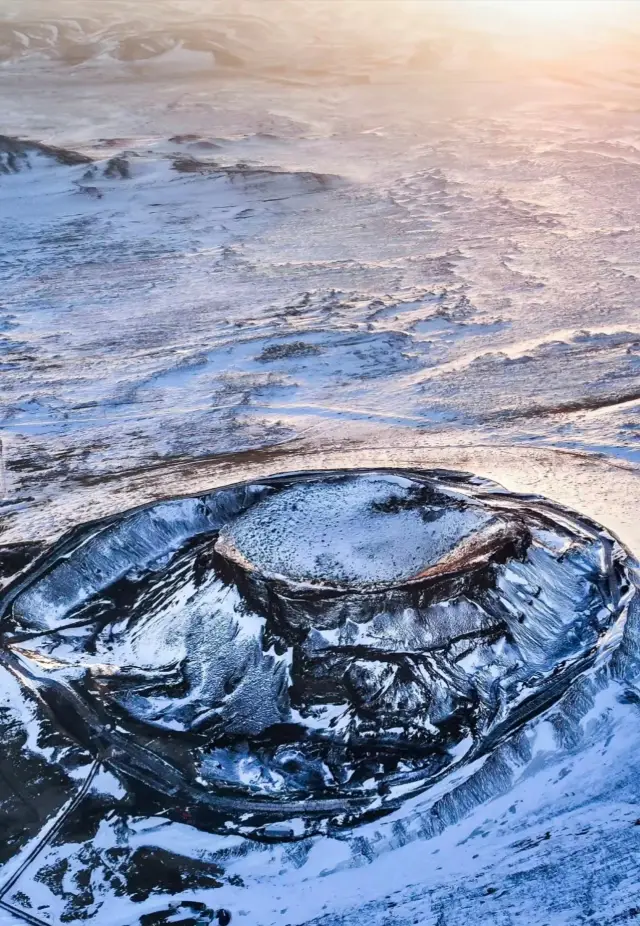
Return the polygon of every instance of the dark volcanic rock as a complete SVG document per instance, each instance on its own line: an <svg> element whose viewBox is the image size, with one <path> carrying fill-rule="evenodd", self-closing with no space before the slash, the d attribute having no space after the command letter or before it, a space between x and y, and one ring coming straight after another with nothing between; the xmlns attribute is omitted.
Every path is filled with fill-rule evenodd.
<svg viewBox="0 0 640 926"><path fill-rule="evenodd" d="M2 662L45 702L63 734L103 759L128 784L136 801L163 800L170 813L184 814L203 828L259 832L264 838L290 838L326 824L349 824L394 808L406 794L429 786L450 770L490 752L503 738L555 702L611 641L624 619L633 584L625 550L599 526L543 499L514 496L489 483L457 472L381 471L295 474L153 505L76 529L7 589L2 610Z"/></svg>

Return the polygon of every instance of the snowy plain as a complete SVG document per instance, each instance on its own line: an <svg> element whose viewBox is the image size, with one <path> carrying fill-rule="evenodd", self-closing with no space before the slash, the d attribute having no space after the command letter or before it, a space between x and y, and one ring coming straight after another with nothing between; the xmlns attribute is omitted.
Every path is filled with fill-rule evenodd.
<svg viewBox="0 0 640 926"><path fill-rule="evenodd" d="M202 4L162 1L152 13L120 0L96 2L89 17L74 3L13 2L0 14L0 335L0 550L24 550L26 561L76 525L145 503L283 471L348 466L440 466L493 478L513 491L543 494L602 522L638 557L640 394L640 183L640 117L634 35L573 58L514 64L498 44L490 55L472 27L395 33L392 16L381 30L318 4L218 4L203 13ZM127 816L125 791L113 773L98 770L74 820L22 872L3 899L39 923L89 921L100 926L198 919L182 902L227 910L245 926L368 924L608 926L640 918L638 605L631 605L623 645L582 677L554 706L457 781L448 781L387 817L344 834L271 844L205 832L159 816ZM7 757L0 771L29 781L5 819L28 822L3 848L0 891L9 884L42 832L91 772L91 756L62 738L11 676L0 668L0 715ZM163 851L168 885L141 889L152 860ZM0 907L0 923L17 924L16 914ZM54 783L37 795L53 765Z"/></svg>

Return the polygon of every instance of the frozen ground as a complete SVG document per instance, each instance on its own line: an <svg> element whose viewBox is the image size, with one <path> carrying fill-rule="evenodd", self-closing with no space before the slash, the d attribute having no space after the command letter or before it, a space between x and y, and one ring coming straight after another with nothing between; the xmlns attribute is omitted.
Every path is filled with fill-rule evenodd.
<svg viewBox="0 0 640 926"><path fill-rule="evenodd" d="M392 15L376 33L375 23L319 4L269 4L217 4L204 20L202 3L163 0L152 15L121 0L96 3L87 17L73 0L55 4L10 0L0 14L0 541L5 572L78 523L145 502L283 470L342 465L444 465L487 475L518 491L538 491L598 519L639 553L637 465L640 461L640 114L637 105L638 70L632 32L567 59L519 63L495 48L491 55L472 30L402 33ZM583 681L570 701L529 733L518 757L498 756L492 778L454 811L443 794L421 838L382 837L373 824L348 843L304 842L276 848L196 832L186 823L101 814L119 787L105 772L96 777L85 813L94 823L47 849L43 879L27 870L18 884L34 915L130 925L175 897L227 908L243 924L404 924L614 924L640 917L636 874L640 851L637 799L638 683L633 661ZM37 803L35 777L23 793L27 825L6 859L39 830L88 772L88 757L29 719L35 708L8 677L0 679L0 716L9 757L0 771L14 774L25 740L38 770L60 753L64 770ZM171 853L165 887L130 897L159 845ZM114 858L132 863L128 886L112 883Z"/></svg>
<svg viewBox="0 0 640 926"><path fill-rule="evenodd" d="M27 150L23 156L2 155L1 201L3 433L10 498L59 493L72 481L169 459L203 456L300 438L315 443L388 423L428 433L434 441L527 442L598 452L637 462L639 374L637 180L640 128L630 71L571 83L545 74L483 79L467 69L376 67L363 82L328 71L267 79L253 74L159 58L131 64L99 56L72 67L32 52L2 66L4 132L63 146L95 163Z"/></svg>

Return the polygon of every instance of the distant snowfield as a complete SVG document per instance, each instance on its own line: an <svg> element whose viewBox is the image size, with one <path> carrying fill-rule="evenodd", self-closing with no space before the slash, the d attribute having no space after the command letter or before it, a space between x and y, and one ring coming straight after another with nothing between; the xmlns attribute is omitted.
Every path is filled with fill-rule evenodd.
<svg viewBox="0 0 640 926"><path fill-rule="evenodd" d="M473 62L430 69L376 58L341 68L298 60L281 74L266 59L243 69L226 54L249 58L251 22L230 26L216 51L191 50L198 29L152 52L136 34L102 22L44 26L1 25L0 252L0 436L2 447L0 550L51 542L77 524L151 501L284 471L349 466L443 466L492 478L514 491L542 494L596 519L640 555L638 464L640 460L640 184L640 124L630 70L569 83L562 74L479 80ZM3 899L46 922L78 921L129 926L180 901L227 909L246 926L367 924L612 926L638 917L640 689L638 601L630 609L623 646L585 675L512 745L496 751L453 796L449 785L347 835L274 845L204 833L160 817L127 815L121 783L105 771L94 778L77 828L45 848ZM91 758L57 734L4 668L0 677L0 725L6 732L6 770L28 779L22 799L38 809L1 858L0 890L20 868L40 830L88 776ZM161 849L178 887L133 890ZM273 25L266 53L289 40ZM41 786L53 764L58 770L50 791ZM19 798L7 811L12 822L23 813ZM0 906L0 922L15 922Z"/></svg>
<svg viewBox="0 0 640 926"><path fill-rule="evenodd" d="M154 462L267 446L300 436L346 438L355 428L408 427L442 441L545 444L637 461L640 334L635 303L637 280L628 266L634 249L633 182L621 191L617 177L622 167L606 154L587 167L600 184L589 201L582 182L576 194L565 174L579 156L573 150L531 161L496 143L463 170L448 140L430 150L423 141L400 156L411 173L398 176L390 158L381 168L370 135L336 139L331 132L287 140L258 135L222 139L194 134L84 145L58 153L5 141L0 185L5 231L2 242L4 288L1 341L5 464L15 498L92 476ZM354 178L352 153L369 172L375 176ZM390 131L378 144L384 154L398 144ZM615 226L593 226L608 209ZM518 182L500 179L505 168Z"/></svg>

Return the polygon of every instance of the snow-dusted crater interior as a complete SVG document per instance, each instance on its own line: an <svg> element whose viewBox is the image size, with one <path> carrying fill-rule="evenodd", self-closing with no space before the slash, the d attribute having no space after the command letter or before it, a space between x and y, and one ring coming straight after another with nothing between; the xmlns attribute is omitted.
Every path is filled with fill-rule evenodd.
<svg viewBox="0 0 640 926"><path fill-rule="evenodd" d="M62 732L103 760L140 802L161 801L165 813L189 811L189 819L200 827L272 839L289 839L359 823L392 810L490 752L559 699L576 679L620 643L634 586L632 559L615 537L590 520L539 497L514 495L486 480L450 471L368 470L287 474L150 505L75 529L17 578L3 595L0 659L28 690L44 702Z"/></svg>

